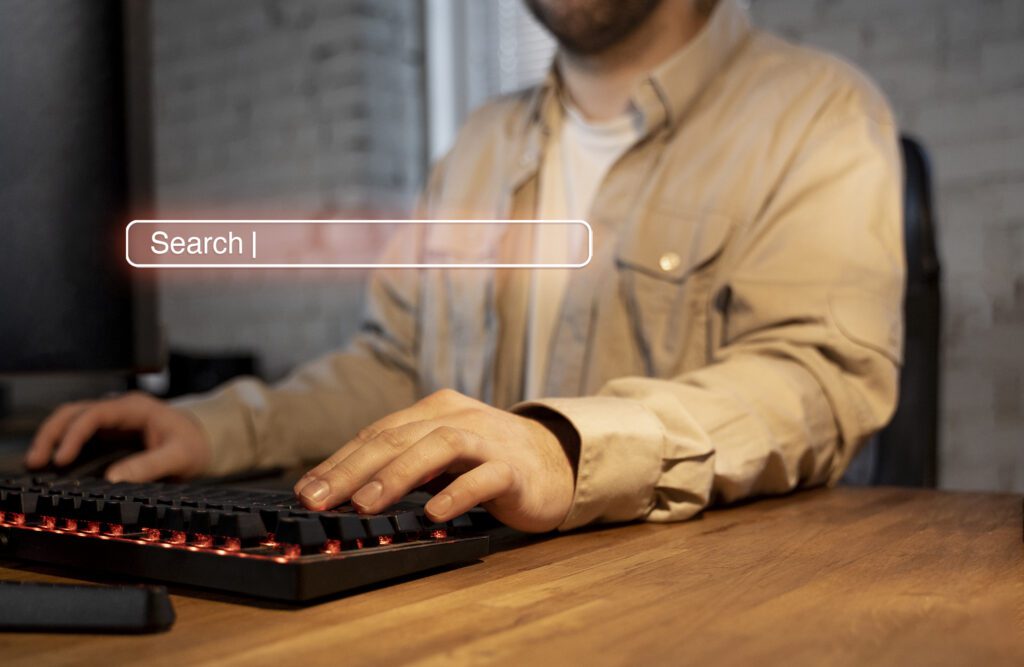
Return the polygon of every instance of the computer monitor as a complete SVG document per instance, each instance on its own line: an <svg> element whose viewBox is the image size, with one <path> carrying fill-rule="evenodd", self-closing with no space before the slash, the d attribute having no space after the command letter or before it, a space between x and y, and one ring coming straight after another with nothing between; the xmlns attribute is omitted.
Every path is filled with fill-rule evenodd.
<svg viewBox="0 0 1024 667"><path fill-rule="evenodd" d="M153 286L135 282L124 259L123 234L128 220L151 215L152 185L148 34L148 3L137 0L3 0L0 4L0 332L0 375L43 372L140 370L159 365Z"/></svg>

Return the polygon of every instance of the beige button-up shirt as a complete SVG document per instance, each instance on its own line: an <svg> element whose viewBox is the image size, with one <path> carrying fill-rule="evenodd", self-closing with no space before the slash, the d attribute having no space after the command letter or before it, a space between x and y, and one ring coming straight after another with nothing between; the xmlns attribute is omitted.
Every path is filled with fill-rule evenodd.
<svg viewBox="0 0 1024 667"><path fill-rule="evenodd" d="M328 456L363 426L440 388L450 388L514 411L540 404L564 416L579 433L581 445L574 501L563 530L598 521L685 519L708 505L838 480L861 443L888 420L895 406L902 337L901 171L894 123L885 100L869 81L843 61L757 32L736 0L722 0L700 35L643 82L632 99L644 118L641 139L611 167L592 206L593 262L572 274L553 341L544 399L522 404L529 273L522 270L377 270L371 277L364 328L347 349L307 365L274 387L246 378L183 405L198 418L214 447L213 474L255 465L291 465ZM423 214L432 218L532 218L536 207L538 161L557 108L557 76L537 88L490 103L470 118L449 155L436 167L423 197ZM487 259L529 256L531 238L514 228L498 238L450 237L421 226L422 234L396 236L386 253L396 259Z"/></svg>

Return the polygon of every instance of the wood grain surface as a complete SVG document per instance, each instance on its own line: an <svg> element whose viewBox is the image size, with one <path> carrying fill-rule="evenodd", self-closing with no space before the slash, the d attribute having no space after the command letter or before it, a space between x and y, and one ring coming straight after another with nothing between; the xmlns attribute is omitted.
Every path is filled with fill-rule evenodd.
<svg viewBox="0 0 1024 667"><path fill-rule="evenodd" d="M116 636L0 634L0 665L129 664L319 665L462 664L592 665L695 664L762 665L1024 665L1024 543L1022 539L1022 498L1017 495L972 494L885 488L842 488L808 492L706 513L702 518L681 524L620 526L531 540L488 556L483 562L385 586L305 608L242 605L237 600L175 588L176 625L167 633L148 636ZM51 573L1 563L0 579L62 581Z"/></svg>

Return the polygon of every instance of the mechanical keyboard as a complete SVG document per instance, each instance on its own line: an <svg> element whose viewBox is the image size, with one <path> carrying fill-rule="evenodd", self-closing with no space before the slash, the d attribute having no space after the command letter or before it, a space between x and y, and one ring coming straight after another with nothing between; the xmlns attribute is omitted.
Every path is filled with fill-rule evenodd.
<svg viewBox="0 0 1024 667"><path fill-rule="evenodd" d="M97 479L69 479L51 475L26 475L0 479L0 554L6 557L287 601L307 601L402 576L478 559L488 553L488 538L482 531L497 524L483 509L477 509L446 523L433 523L422 510L430 495L413 494L381 515L360 515L349 505L322 512L305 510L292 493L197 483L111 483Z"/></svg>

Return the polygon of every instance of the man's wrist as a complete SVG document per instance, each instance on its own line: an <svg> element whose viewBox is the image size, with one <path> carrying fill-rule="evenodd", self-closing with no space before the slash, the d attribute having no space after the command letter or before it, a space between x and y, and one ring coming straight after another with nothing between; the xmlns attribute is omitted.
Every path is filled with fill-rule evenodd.
<svg viewBox="0 0 1024 667"><path fill-rule="evenodd" d="M520 416L538 422L554 435L560 444L571 466L574 478L578 469L581 441L579 433L569 420L554 410L541 406L532 406L516 413Z"/></svg>

